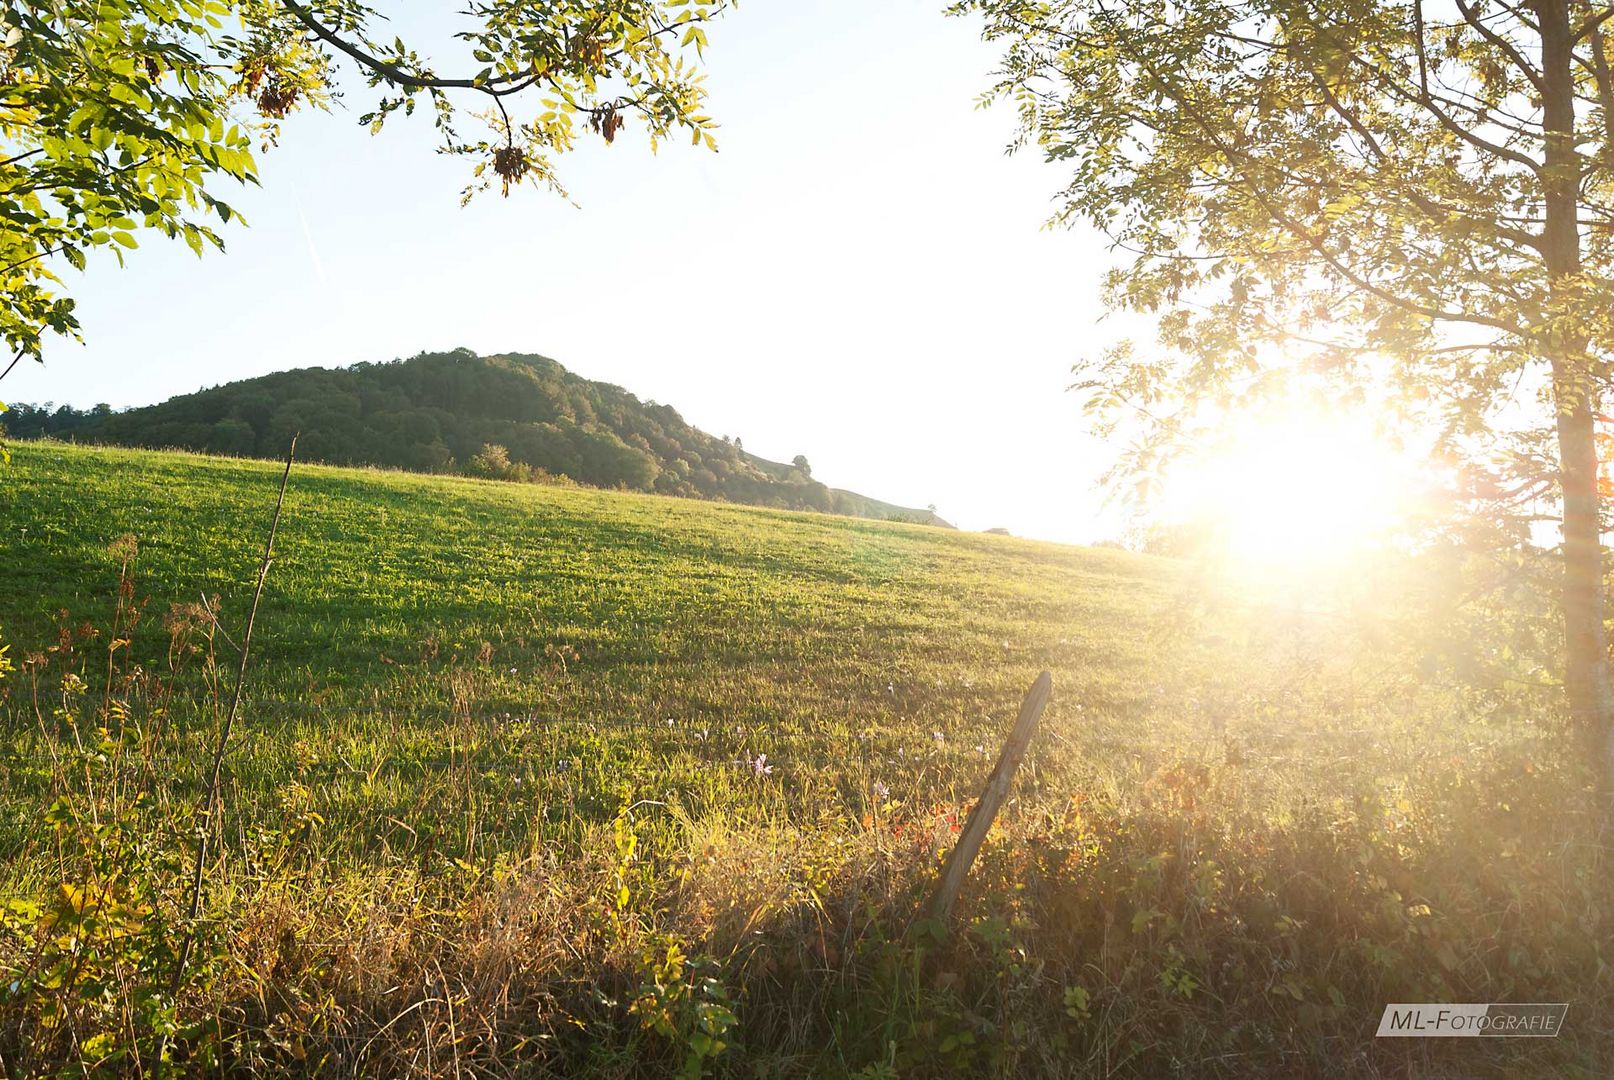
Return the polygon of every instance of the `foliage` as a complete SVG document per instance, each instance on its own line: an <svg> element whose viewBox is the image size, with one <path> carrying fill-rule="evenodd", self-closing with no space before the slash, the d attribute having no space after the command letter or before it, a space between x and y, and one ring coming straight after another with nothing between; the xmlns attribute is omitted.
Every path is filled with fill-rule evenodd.
<svg viewBox="0 0 1614 1080"><path fill-rule="evenodd" d="M738 1022L730 1006L729 996L718 978L702 973L675 941L664 944L656 940L641 952L641 982L630 1010L646 1029L677 1043L684 1053L679 1075L690 1079L704 1074L707 1063L728 1048L725 1039Z"/></svg>
<svg viewBox="0 0 1614 1080"><path fill-rule="evenodd" d="M43 1062L75 1056L91 1070L132 1071L176 1036L188 1046L190 1062L204 1066L214 1052L209 1024L179 1020L168 990L177 963L176 948L186 931L176 893L183 863L178 822L156 810L148 797L118 804L86 797L96 780L106 780L104 765L118 757L120 748L103 731L87 757L78 762L88 786L55 802L42 819L55 830L65 874L48 899L18 898L0 916L0 934L33 946L6 974L7 984L0 992L0 1015L6 1014L12 1030L29 1038L27 1055ZM223 956L216 941L186 968L183 991L206 993Z"/></svg>
<svg viewBox="0 0 1614 1080"><path fill-rule="evenodd" d="M499 444L487 443L470 460L466 469L470 475L494 479L521 481L530 479L530 467L514 463L510 459L506 448Z"/></svg>
<svg viewBox="0 0 1614 1080"><path fill-rule="evenodd" d="M182 1047L188 1065L205 1068L217 1059L216 1025L181 1020L176 995L208 994L225 955L217 935L199 927L200 948L184 971L179 971L179 945L191 932L181 904L185 842L196 826L185 814L157 805L152 790L138 781L140 758L152 750L151 724L160 723L180 672L198 654L213 667L211 622L201 636L207 648L193 640L201 624L189 620L174 629L167 677L152 677L126 660L143 605L135 597L133 570L137 545L127 536L114 540L110 552L119 565L115 607L105 640L105 686L94 695L73 659L102 635L86 625L59 638L50 651L61 661L45 673L38 655L26 663L37 693L41 674L55 683L55 702L47 719L36 696L35 720L61 743L51 754L52 802L41 818L53 846L48 894L13 898L0 911L0 938L17 948L0 981L0 1013L10 1040L0 1051L12 1073L71 1058L89 1073L131 1073L172 1056L172 1048ZM14 670L0 648L0 680Z"/></svg>
<svg viewBox="0 0 1614 1080"><path fill-rule="evenodd" d="M1553 416L1551 388L1540 367L1559 337L1585 338L1594 356L1614 348L1611 296L1614 254L1606 228L1586 228L1572 295L1563 295L1544 253L1550 133L1538 105L1544 76L1522 53L1540 49L1525 17L1510 7L1482 2L1437 15L1369 0L1327 5L1254 2L1186 4L1167 12L1147 3L1102 6L1075 0L1037 6L986 0L956 5L984 15L986 35L1006 48L1000 81L990 95L1015 103L1023 141L1070 169L1056 221L1091 223L1135 259L1108 279L1114 303L1158 315L1162 349L1145 354L1126 348L1082 367L1082 385L1105 416L1129 402L1148 407L1161 425L1151 446L1159 451L1202 434L1204 414L1267 399L1293 382L1324 374L1348 397L1361 382L1397 392L1383 402L1434 422L1452 450L1496 449L1513 424L1532 432ZM1575 90L1593 104L1575 117L1580 214L1596 222L1612 213L1607 137L1601 6L1577 6ZM1544 415L1515 391L1543 392ZM1523 420L1495 415L1509 401Z"/></svg>
<svg viewBox="0 0 1614 1080"><path fill-rule="evenodd" d="M992 93L1018 108L1021 139L1069 170L1055 220L1100 228L1132 259L1108 279L1110 299L1157 322L1160 347L1146 353L1128 343L1080 365L1078 385L1109 433L1138 432L1118 469L1147 485L1174 455L1259 404L1292 396L1315 407L1364 406L1432 433L1432 461L1458 465L1475 512L1515 552L1533 522L1555 511L1563 517L1563 616L1568 700L1614 788L1614 694L1604 622L1600 442L1609 438L1599 408L1614 344L1614 85L1607 5L1554 0L1526 6L1483 0L1446 7L1364 0L1319 4L1272 0L1095 3L1090 0L961 0L952 10L982 14L986 37L1005 46L1002 74Z"/></svg>
<svg viewBox="0 0 1614 1080"><path fill-rule="evenodd" d="M284 117L306 103L322 108L338 90L341 69L348 65L378 96L359 122L377 131L394 116L428 103L445 152L475 161L466 197L496 182L504 192L527 179L560 190L553 159L591 131L609 143L631 122L640 125L654 147L677 132L716 149L698 70L688 59L707 45L706 25L729 5L726 0L568 0L536 4L518 0L485 0L461 12L456 48L467 54L465 76L445 76L376 9L353 0L6 0L0 10L0 188L6 198L0 233L0 337L17 357L42 358L46 332L76 336L80 326L59 274L66 267L82 269L91 250L104 249L122 261L143 227L185 242L198 253L224 244L216 227L237 217L218 195L219 181L256 182L252 142L274 143ZM482 134L461 133L468 118Z"/></svg>
<svg viewBox="0 0 1614 1080"><path fill-rule="evenodd" d="M1613 1049L1596 1018L1612 1007L1606 877L1585 764L1561 743L1527 661L1540 648L1440 614L1462 583L1419 564L1287 598L1198 584L1187 564L996 537L636 496L308 466L295 473L259 631L202 922L204 963L148 1026L127 1027L164 954L120 932L84 939L96 964L145 973L79 1005L82 1037L129 1062L172 1017L175 1055L240 1075L449 1073L651 1076L698 1067L738 1075L1394 1076L1416 1074L1599 1076ZM64 881L83 886L102 866L179 934L171 853L185 851L218 709L212 629L244 608L259 537L279 473L270 463L23 443L0 525L14 541L16 571L0 579L0 610L17 665L0 706L0 854L6 868L0 962L5 985L52 947L40 931ZM1032 672L1051 668L1057 690L1007 811L986 842L945 943L916 914ZM1391 1000L1570 1000L1570 1024L1556 1040L1374 1040L1367 1034ZM0 1001L0 1054L25 1075L94 1064L65 1041L36 1037L54 989ZM130 820L103 835L140 858L81 859L74 840L122 806ZM131 545L108 540L141 530L139 581L117 586ZM45 823L37 811L65 798L74 815Z"/></svg>
<svg viewBox="0 0 1614 1080"><path fill-rule="evenodd" d="M481 357L464 350L387 364L360 364L344 370L304 369L229 384L116 415L101 405L89 411L15 405L5 428L18 437L63 436L137 446L181 448L247 456L277 457L295 432L301 432L298 455L309 460L467 474L511 481L566 482L790 508L940 523L933 513L906 510L814 482L800 469L759 458L690 426L673 407L642 401L618 387L582 379L548 358L528 355Z"/></svg>
<svg viewBox="0 0 1614 1080"><path fill-rule="evenodd" d="M256 178L247 134L231 121L229 79L194 48L230 9L212 0L117 0L111 3L66 0L52 4L9 2L1 11L0 82L5 88L0 115L0 184L7 205L0 231L0 335L15 354L40 357L43 333L77 334L72 300L56 292L60 282L52 267L84 267L87 251L102 246L122 261L124 249L136 247L135 231L143 226L184 241L195 251L222 243L209 221L229 222L234 212L206 184L213 176L247 183Z"/></svg>

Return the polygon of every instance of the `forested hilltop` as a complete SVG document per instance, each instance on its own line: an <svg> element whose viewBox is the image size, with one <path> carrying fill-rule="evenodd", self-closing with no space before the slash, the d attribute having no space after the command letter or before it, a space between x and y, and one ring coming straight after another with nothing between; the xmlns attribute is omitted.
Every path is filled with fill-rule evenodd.
<svg viewBox="0 0 1614 1080"><path fill-rule="evenodd" d="M739 439L717 438L689 425L672 406L643 401L618 386L581 378L550 358L523 354L480 356L462 349L385 363L361 363L342 369L306 368L235 382L128 411L21 405L0 417L8 434L20 438L51 436L137 447L172 448L254 457L281 456L294 432L300 432L298 457L341 465L372 465L424 472L466 474L513 480L551 481L867 517L944 524L932 511L903 508L812 480L805 456L785 465L747 454Z"/></svg>

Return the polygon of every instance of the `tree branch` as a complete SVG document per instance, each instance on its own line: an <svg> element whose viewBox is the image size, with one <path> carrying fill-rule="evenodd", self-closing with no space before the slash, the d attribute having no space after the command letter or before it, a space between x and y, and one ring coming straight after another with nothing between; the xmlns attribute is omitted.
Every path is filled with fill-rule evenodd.
<svg viewBox="0 0 1614 1080"><path fill-rule="evenodd" d="M1544 92L1544 83L1541 76L1516 49L1513 44L1494 32L1465 0L1455 0L1455 4L1465 21L1487 41L1509 58L1517 70L1527 78L1538 93Z"/></svg>
<svg viewBox="0 0 1614 1080"><path fill-rule="evenodd" d="M1358 290L1409 313L1433 320L1486 326L1510 334L1518 334L1518 328L1502 320L1486 315L1453 310L1398 295L1348 266L1312 231L1288 215L1263 192L1259 184L1245 185L1268 218L1310 249L1322 261ZM1193 121L1210 145L1229 162L1239 162L1247 172L1253 163L1250 158L1211 127L1197 105L1168 74L1152 63L1137 48L1132 37L1122 32L1117 38L1122 48ZM1112 14L1100 3L1100 8L1107 16Z"/></svg>
<svg viewBox="0 0 1614 1080"><path fill-rule="evenodd" d="M281 4L312 33L378 76L395 85L416 90L468 89L496 98L516 94L528 88L548 73L549 69L527 75L506 75L486 81L458 78L449 79L423 74L414 74L366 52L323 24L297 0L280 0Z"/></svg>

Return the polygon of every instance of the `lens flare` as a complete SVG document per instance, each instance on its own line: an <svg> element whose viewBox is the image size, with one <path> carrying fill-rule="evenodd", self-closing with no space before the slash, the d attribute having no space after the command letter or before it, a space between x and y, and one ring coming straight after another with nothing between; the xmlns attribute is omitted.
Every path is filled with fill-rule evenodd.
<svg viewBox="0 0 1614 1080"><path fill-rule="evenodd" d="M1162 520L1194 530L1209 546L1245 568L1274 570L1332 564L1362 554L1388 541L1391 533L1414 514L1428 486L1419 461L1384 437L1369 417L1311 411L1237 426L1232 436L1204 454L1183 462L1168 482Z"/></svg>

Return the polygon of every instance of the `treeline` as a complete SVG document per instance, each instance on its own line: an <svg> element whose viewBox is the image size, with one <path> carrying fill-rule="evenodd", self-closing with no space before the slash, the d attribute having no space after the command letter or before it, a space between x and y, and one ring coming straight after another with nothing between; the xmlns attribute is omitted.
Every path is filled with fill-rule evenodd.
<svg viewBox="0 0 1614 1080"><path fill-rule="evenodd" d="M0 416L6 431L15 438L56 437L151 448L174 448L241 456L276 457L283 453L293 433L299 433L299 457L333 464L393 467L416 471L491 476L514 480L545 480L785 508L926 521L940 520L927 511L905 509L828 487L812 478L804 456L787 465L748 455L738 439L717 438L689 425L673 407L640 400L620 387L581 378L551 359L533 355L478 356L466 349L385 363L363 363L342 369L303 368L215 387L148 407L116 412L102 404L88 410L21 405Z"/></svg>

